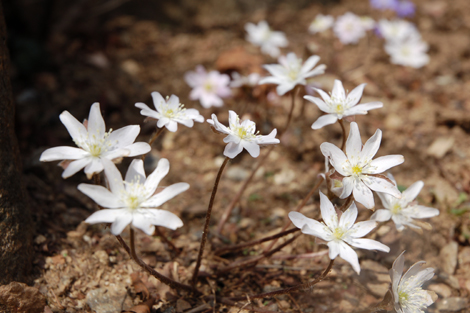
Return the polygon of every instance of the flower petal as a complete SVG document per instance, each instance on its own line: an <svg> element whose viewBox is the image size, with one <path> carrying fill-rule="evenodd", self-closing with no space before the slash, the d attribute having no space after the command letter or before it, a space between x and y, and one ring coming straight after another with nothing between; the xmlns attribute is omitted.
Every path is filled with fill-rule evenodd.
<svg viewBox="0 0 470 313"><path fill-rule="evenodd" d="M349 160L350 159L356 159L360 156L362 148L362 142L359 130L357 123L353 122L350 125L350 130L348 138L346 142L346 154Z"/></svg>
<svg viewBox="0 0 470 313"><path fill-rule="evenodd" d="M329 258L332 260L336 258L340 252L340 245L338 242L334 241L331 241L327 243L327 245L329 248Z"/></svg>
<svg viewBox="0 0 470 313"><path fill-rule="evenodd" d="M90 158L82 158L84 159L79 159L74 161L69 164L62 174L62 176L64 179L69 177L73 175L82 169L90 163L92 162L92 159Z"/></svg>
<svg viewBox="0 0 470 313"><path fill-rule="evenodd" d="M378 157L370 162L370 166L365 169L364 173L376 174L381 173L393 167L403 163L405 158L401 155L388 155L386 156Z"/></svg>
<svg viewBox="0 0 470 313"><path fill-rule="evenodd" d="M439 210L435 208L427 207L420 205L419 205L413 210L413 214L411 214L411 217L420 219L424 218L428 218L432 217L437 216L441 213L440 212Z"/></svg>
<svg viewBox="0 0 470 313"><path fill-rule="evenodd" d="M123 148L128 146L134 142L140 131L140 126L138 125L129 125L113 131L109 136L107 140L117 147L121 147Z"/></svg>
<svg viewBox="0 0 470 313"><path fill-rule="evenodd" d="M320 206L322 218L323 220L326 224L332 231L337 227L338 227L338 217L333 206L333 205L326 195L324 195L321 191L319 192L320 196Z"/></svg>
<svg viewBox="0 0 470 313"><path fill-rule="evenodd" d="M334 98L339 101L347 99L346 98L345 91L341 81L339 80L335 80L334 82L334 86L332 90L332 98Z"/></svg>
<svg viewBox="0 0 470 313"><path fill-rule="evenodd" d="M185 183L177 183L167 187L162 191L153 196L141 204L141 207L147 207L151 208L158 207L164 203L168 201L177 195L185 191L189 188L189 184Z"/></svg>
<svg viewBox="0 0 470 313"><path fill-rule="evenodd" d="M311 128L314 129L319 129L327 125L334 124L338 119L336 115L334 114L327 114L322 116L321 116L312 124Z"/></svg>
<svg viewBox="0 0 470 313"><path fill-rule="evenodd" d="M113 223L116 219L118 216L122 215L124 210L122 209L104 209L95 212L91 215L85 220L85 223L91 224L104 223Z"/></svg>
<svg viewBox="0 0 470 313"><path fill-rule="evenodd" d="M131 157L132 157L145 154L151 151L151 147L148 143L142 142L138 142L129 145L125 147L125 149L130 151L128 155L126 156Z"/></svg>
<svg viewBox="0 0 470 313"><path fill-rule="evenodd" d="M372 192L363 182L356 182L358 183L354 184L353 193L354 199L358 202L364 205L366 208L371 209L375 206L374 199Z"/></svg>
<svg viewBox="0 0 470 313"><path fill-rule="evenodd" d="M111 228L111 233L116 236L120 234L124 229L124 228L132 222L133 218L133 217L132 213L126 210L123 210L123 214L117 217L116 220L112 223Z"/></svg>
<svg viewBox="0 0 470 313"><path fill-rule="evenodd" d="M243 146L249 153L253 158L257 158L260 154L260 148L258 144L257 143L243 140L242 141L241 143Z"/></svg>
<svg viewBox="0 0 470 313"><path fill-rule="evenodd" d="M224 152L223 154L228 157L233 159L234 158L239 154L241 153L243 149L243 145L241 143L237 144L233 142L229 142L231 143L228 143L224 150Z"/></svg>
<svg viewBox="0 0 470 313"><path fill-rule="evenodd" d="M370 218L372 220L380 222L384 222L390 220L390 219L392 216L392 214L390 210L380 209L375 212L374 213Z"/></svg>
<svg viewBox="0 0 470 313"><path fill-rule="evenodd" d="M162 226L174 230L183 226L183 222L178 216L171 212L165 210L155 209L145 209L145 218L149 220L152 224L158 226Z"/></svg>
<svg viewBox="0 0 470 313"><path fill-rule="evenodd" d="M318 62L319 62L320 58L318 55L314 55L312 56L311 56L306 60L302 66L299 74L305 74L312 70Z"/></svg>
<svg viewBox="0 0 470 313"><path fill-rule="evenodd" d="M320 145L320 149L323 155L327 158L329 158L329 160L331 164L335 169L337 171L342 175L344 176L348 176L348 174L343 170L343 166L342 166L347 160L347 158L343 151L336 146L330 143L325 142Z"/></svg>
<svg viewBox="0 0 470 313"><path fill-rule="evenodd" d="M360 156L361 159L364 163L370 161L374 157L378 150L380 146L382 136L382 132L379 128L372 137L365 143Z"/></svg>
<svg viewBox="0 0 470 313"><path fill-rule="evenodd" d="M326 113L333 113L329 106L321 99L319 98L307 95L308 96L304 96L304 100L305 99L313 103L322 111Z"/></svg>
<svg viewBox="0 0 470 313"><path fill-rule="evenodd" d="M352 202L350 206L341 216L339 223L339 227L340 227L344 229L350 229L354 224L356 220L358 212L357 208L354 202Z"/></svg>
<svg viewBox="0 0 470 313"><path fill-rule="evenodd" d="M152 236L155 230L155 227L151 222L146 215L142 214L139 212L134 212L132 221L132 225L137 228L141 230L145 233L150 236ZM144 209L147 210L149 209Z"/></svg>
<svg viewBox="0 0 470 313"><path fill-rule="evenodd" d="M100 110L100 106L97 102L92 105L90 110L87 129L88 129L88 133L100 139L103 138L106 131L106 128L105 123Z"/></svg>
<svg viewBox="0 0 470 313"><path fill-rule="evenodd" d="M135 183L144 184L146 178L143 161L139 159L134 159L129 166L127 172L126 171L125 181L131 183L131 182Z"/></svg>
<svg viewBox="0 0 470 313"><path fill-rule="evenodd" d="M363 92L364 88L367 85L364 83L362 84L361 84L352 90L348 95L346 99L347 104L348 102L349 107L355 106L360 100L362 97Z"/></svg>
<svg viewBox="0 0 470 313"><path fill-rule="evenodd" d="M342 181L342 190L340 195L339 196L340 199L344 199L349 196L350 196L353 190L354 186L355 179L352 177L344 177Z"/></svg>
<svg viewBox="0 0 470 313"><path fill-rule="evenodd" d="M424 185L425 184L421 181L417 181L410 186L404 191L402 192L402 196L401 201L407 204L409 204L411 202L418 196Z"/></svg>
<svg viewBox="0 0 470 313"><path fill-rule="evenodd" d="M124 185L121 173L120 172L117 168L115 164L109 160L105 159L102 160L102 161L105 173L109 187L111 191L115 196L117 199L117 195L119 195L124 188Z"/></svg>
<svg viewBox="0 0 470 313"><path fill-rule="evenodd" d="M389 253L390 249L389 247L377 241L371 239L361 238L359 239L353 239L347 242L351 245L358 248L370 250L377 250Z"/></svg>
<svg viewBox="0 0 470 313"><path fill-rule="evenodd" d="M320 227L312 228L307 224L305 224L301 229L302 233L314 236L319 238L325 241L329 241L333 238L331 238L331 234L324 230L328 228L326 226L319 224L322 226Z"/></svg>
<svg viewBox="0 0 470 313"><path fill-rule="evenodd" d="M99 205L106 208L115 209L123 207L123 206L119 198L104 187L95 185L87 184L79 184L77 188L83 193L89 197L93 200Z"/></svg>
<svg viewBox="0 0 470 313"><path fill-rule="evenodd" d="M350 116L351 115L363 115L367 114L369 110L375 109L383 107L383 103L381 102L369 102L371 103L362 104L354 106L350 108L345 111L344 115Z"/></svg>
<svg viewBox="0 0 470 313"><path fill-rule="evenodd" d="M281 96L288 92L289 91L293 90L294 88L297 84L296 82L283 82L283 83L278 85L276 89L277 94L280 96Z"/></svg>
<svg viewBox="0 0 470 313"><path fill-rule="evenodd" d="M40 157L40 161L44 162L60 160L74 160L81 159L85 157L89 156L89 153L84 150L79 148L63 146L58 147L50 148L46 150L42 153Z"/></svg>
<svg viewBox="0 0 470 313"><path fill-rule="evenodd" d="M84 125L81 123L73 116L67 111L65 111L61 113L59 117L64 126L66 127L68 132L74 141L80 141L81 136L86 137L88 132Z"/></svg>
<svg viewBox="0 0 470 313"><path fill-rule="evenodd" d="M377 226L375 220L367 220L369 221L364 221L356 223L351 229L349 236L353 238L360 238L366 235L373 229Z"/></svg>
<svg viewBox="0 0 470 313"><path fill-rule="evenodd" d="M103 172L103 165L101 161L101 159L95 158L91 158L92 161L86 166L84 171L86 174L88 179L91 179L93 175L101 172L102 170Z"/></svg>
<svg viewBox="0 0 470 313"><path fill-rule="evenodd" d="M338 241L339 250L339 254L341 258L351 264L351 265L358 275L360 272L360 267L357 254L356 253L352 248L342 241Z"/></svg>
<svg viewBox="0 0 470 313"><path fill-rule="evenodd" d="M384 179L368 175L367 174L367 178L362 180L363 183L368 187L373 190L377 192L381 192L389 194L395 197L396 198L401 198L401 194L395 185Z"/></svg>
<svg viewBox="0 0 470 313"><path fill-rule="evenodd" d="M168 173L170 168L170 164L168 160L164 158L160 159L156 168L147 178L147 179L144 184L145 188L147 189L149 193L153 195L157 188L162 178L166 176Z"/></svg>

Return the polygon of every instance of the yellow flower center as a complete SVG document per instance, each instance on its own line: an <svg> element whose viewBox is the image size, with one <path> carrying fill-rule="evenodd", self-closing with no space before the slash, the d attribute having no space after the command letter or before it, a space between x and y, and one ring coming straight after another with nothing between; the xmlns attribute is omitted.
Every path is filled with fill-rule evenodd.
<svg viewBox="0 0 470 313"><path fill-rule="evenodd" d="M208 83L205 83L204 88L206 91L210 93L213 92L214 88L214 87L210 82L206 82Z"/></svg>
<svg viewBox="0 0 470 313"><path fill-rule="evenodd" d="M353 175L358 175L362 173L362 167L361 167L357 165L356 165L352 167L352 171Z"/></svg>
<svg viewBox="0 0 470 313"><path fill-rule="evenodd" d="M129 198L128 196L126 203L129 208L133 210L137 209L139 206L140 202L138 197L136 196L130 196Z"/></svg>
<svg viewBox="0 0 470 313"><path fill-rule="evenodd" d="M402 210L402 206L398 203L396 203L392 208L391 210L392 214L399 214Z"/></svg>
<svg viewBox="0 0 470 313"><path fill-rule="evenodd" d="M408 293L407 293L403 291L402 291L398 294L399 298L399 301L400 303L408 301L409 297Z"/></svg>
<svg viewBox="0 0 470 313"><path fill-rule="evenodd" d="M343 235L345 234L344 230L340 227L339 227L335 228L335 229L333 233L333 236L334 238L339 240L342 239Z"/></svg>
<svg viewBox="0 0 470 313"><path fill-rule="evenodd" d="M344 111L344 106L341 104L337 104L335 110L337 114L342 114Z"/></svg>

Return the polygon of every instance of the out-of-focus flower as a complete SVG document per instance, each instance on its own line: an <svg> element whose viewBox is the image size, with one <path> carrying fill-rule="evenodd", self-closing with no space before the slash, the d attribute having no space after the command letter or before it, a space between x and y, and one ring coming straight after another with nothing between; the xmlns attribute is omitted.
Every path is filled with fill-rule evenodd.
<svg viewBox="0 0 470 313"><path fill-rule="evenodd" d="M179 217L168 211L154 208L161 205L189 188L189 184L185 183L177 183L164 188L161 192L155 193L161 180L169 172L169 163L167 159L161 159L153 173L146 178L142 160L134 160L129 167L124 182L120 172L112 162L108 161L103 162L105 172L110 189L109 190L102 186L86 184L79 184L78 189L86 195L91 198L99 205L108 209L100 210L94 213L84 221L89 224L104 223L112 223L111 228L111 232L115 235L119 235L127 225L131 223L135 227L140 229L149 235L152 235L155 229L154 225L166 227L174 230L184 225Z"/></svg>
<svg viewBox="0 0 470 313"><path fill-rule="evenodd" d="M135 104L136 107L141 109L141 114L149 117L158 121L156 126L160 128L165 127L172 132L176 132L177 128L177 122L191 128L194 124L194 120L201 123L204 122L204 117L200 115L198 110L194 109L187 109L179 102L179 98L173 94L165 100L159 92L153 92L151 93L156 110L152 110L145 104L140 102Z"/></svg>
<svg viewBox="0 0 470 313"><path fill-rule="evenodd" d="M392 283L391 289L395 311L401 313L420 313L434 302L431 296L427 291L422 289L422 284L426 281L430 280L434 275L434 268L422 268L426 261L420 261L411 266L403 276L404 264L404 251L395 261L390 271L390 275Z"/></svg>
<svg viewBox="0 0 470 313"><path fill-rule="evenodd" d="M212 113L212 119L208 119L207 122L214 127L215 131L229 135L223 139L227 145L224 151L224 155L232 159L242 152L243 148L247 150L251 156L255 158L259 156L260 152L260 146L273 144L277 144L281 141L275 138L277 131L275 128L269 135L263 136L258 134L255 123L249 120L245 120L240 123L240 120L238 116L235 112L230 110L229 113L229 128L219 122L216 115Z"/></svg>
<svg viewBox="0 0 470 313"><path fill-rule="evenodd" d="M370 17L366 16L362 16L361 18L360 16L361 23L364 30L368 31L374 29L376 24L374 19L373 19Z"/></svg>
<svg viewBox="0 0 470 313"><path fill-rule="evenodd" d="M397 7L398 0L370 0L370 5L374 8L380 10L396 10L396 5Z"/></svg>
<svg viewBox="0 0 470 313"><path fill-rule="evenodd" d="M247 76L243 76L241 75L237 72L233 72L232 75L232 80L230 83L230 87L233 88L239 88L244 86L251 87L252 87L256 86L261 78L261 75L257 73L252 73Z"/></svg>
<svg viewBox="0 0 470 313"><path fill-rule="evenodd" d="M288 41L284 33L279 31L272 31L266 21L261 21L256 25L252 23L248 23L245 25L245 29L247 32L246 40L257 46L261 48L262 53L267 54L273 57L277 57L280 55L280 51L279 47L285 47L288 45Z"/></svg>
<svg viewBox="0 0 470 313"><path fill-rule="evenodd" d="M327 66L323 64L315 67L321 57L315 55L310 57L303 63L302 59L297 57L295 53L290 53L286 56L282 56L278 58L279 64L274 64L264 65L264 67L272 76L265 77L260 80L258 84L278 84L276 91L280 96L293 89L298 85L306 85L306 79L318 75L323 74Z"/></svg>
<svg viewBox="0 0 470 313"><path fill-rule="evenodd" d="M294 211L289 213L289 218L295 226L301 229L302 233L312 235L326 241L329 248L329 256L331 260L335 259L339 254L341 258L350 263L354 270L359 274L360 272L360 267L357 254L349 245L362 249L373 250L377 250L386 252L390 251L389 247L375 240L361 238L369 233L376 225L375 221L366 221L355 223L358 211L354 201L351 205L341 216L340 220L332 204L326 195L320 192L320 206L322 218L324 222L321 223L315 220L306 217L302 214Z"/></svg>
<svg viewBox="0 0 470 313"><path fill-rule="evenodd" d="M355 115L363 115L368 113L369 110L383 107L383 103L379 102L373 102L357 105L362 97L363 90L366 84L362 84L355 88L347 96L340 80L335 80L333 89L331 95L329 95L325 92L319 89L315 89L323 99L311 96L304 96L305 99L316 104L320 110L328 114L319 117L312 125L312 129L318 129L324 126L335 123L339 119L343 119L343 117Z"/></svg>
<svg viewBox="0 0 470 313"><path fill-rule="evenodd" d="M405 190L402 194L401 200L384 193L378 192L378 194L385 209L378 209L370 218L379 222L384 222L392 219L394 222L398 231L402 231L407 226L414 228L419 228L419 226L415 225L413 219L419 219L428 218L436 216L440 213L438 209L423 206L418 204L415 199L425 184L421 181L417 181ZM396 186L396 183L392 175L388 175L389 179L393 181Z"/></svg>
<svg viewBox="0 0 470 313"><path fill-rule="evenodd" d="M204 108L209 108L213 106L218 107L223 106L223 98L229 97L231 94L231 89L229 88L230 78L227 74L221 74L217 71L211 71L207 73L203 66L200 65L196 67L196 72L190 71L185 74L185 80L189 86L193 88L189 96L191 100L199 100L201 104Z"/></svg>
<svg viewBox="0 0 470 313"><path fill-rule="evenodd" d="M360 17L350 12L348 12L343 15L337 18L334 27L334 31L336 35L343 44L356 44L360 38L364 37L366 33L362 22Z"/></svg>
<svg viewBox="0 0 470 313"><path fill-rule="evenodd" d="M398 16L401 17L410 17L414 16L415 12L415 5L413 2L405 0L400 0L402 1L398 1L397 6L396 4L395 10Z"/></svg>
<svg viewBox="0 0 470 313"><path fill-rule="evenodd" d="M352 193L356 201L362 204L369 209L374 208L374 198L371 190L386 193L396 197L400 198L401 194L395 185L384 176L379 174L389 169L404 162L403 155L393 155L383 156L372 160L379 148L382 136L381 130L377 130L375 134L363 146L357 124L358 123L352 122L350 128L350 133L346 143L346 155L341 149L330 143L322 143L320 148L324 156L328 158L331 164L342 177L343 189L342 193L339 197L343 199L347 197Z"/></svg>
<svg viewBox="0 0 470 313"><path fill-rule="evenodd" d="M63 178L68 178L84 168L87 176L90 179L94 174L99 173L103 170L103 159L112 160L124 157L130 157L148 153L152 148L146 143L142 142L134 143L134 142L140 131L140 126L136 125L127 126L114 131L111 129L105 133L106 128L105 123L101 114L99 103L94 103L91 107L88 120L82 124L67 111L62 112L59 117L74 141L78 148L63 146L48 149L43 152L40 157L40 161L51 161L64 160L60 165L64 167Z"/></svg>
<svg viewBox="0 0 470 313"><path fill-rule="evenodd" d="M398 19L400 20L394 20L390 21L385 19L381 19L378 23L377 27L380 35L388 42L402 42L406 40L413 39L417 39L422 38L418 31L414 24L404 20Z"/></svg>
<svg viewBox="0 0 470 313"><path fill-rule="evenodd" d="M309 27L309 32L313 34L317 33L322 32L332 27L334 23L334 19L333 16L329 15L318 14L312 22Z"/></svg>
<svg viewBox="0 0 470 313"><path fill-rule="evenodd" d="M386 43L385 48L386 52L391 56L391 62L395 64L417 68L423 67L424 65L428 64L430 59L426 52L427 52L428 48L428 44L420 39L410 39L407 40L396 42L391 41Z"/></svg>

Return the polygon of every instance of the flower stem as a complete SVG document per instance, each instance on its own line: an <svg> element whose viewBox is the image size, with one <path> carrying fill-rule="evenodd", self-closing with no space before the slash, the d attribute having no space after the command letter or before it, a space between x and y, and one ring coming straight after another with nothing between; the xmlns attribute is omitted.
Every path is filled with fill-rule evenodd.
<svg viewBox="0 0 470 313"><path fill-rule="evenodd" d="M163 131L164 131L165 127L162 127L155 131L153 135L149 141L150 142L148 142L150 146L154 143L156 139L160 136Z"/></svg>
<svg viewBox="0 0 470 313"><path fill-rule="evenodd" d="M101 178L100 173L95 173L93 176L94 180L94 184L97 185L101 185Z"/></svg>
<svg viewBox="0 0 470 313"><path fill-rule="evenodd" d="M217 227L217 233L221 233L224 226L233 210L243 194L249 184L252 180L258 170L263 164L273 150L275 146L273 144L266 153L260 160L257 165L252 171L250 175L246 180L224 212L220 221ZM295 96L298 90L298 86L297 85L291 93L291 106L286 123L283 129L279 132L278 137L280 138L288 128L291 122L295 105Z"/></svg>
<svg viewBox="0 0 470 313"><path fill-rule="evenodd" d="M174 252L179 253L179 249L168 239L166 237L162 232L158 226L155 226L155 231L157 235L158 236L160 237L162 241L166 243Z"/></svg>
<svg viewBox="0 0 470 313"><path fill-rule="evenodd" d="M343 150L344 151L346 143L347 136L346 135L346 130L344 124L343 119L338 119L338 121L342 129L342 141L341 150Z"/></svg>
<svg viewBox="0 0 470 313"><path fill-rule="evenodd" d="M199 249L198 256L191 283L192 286L194 287L197 281L198 274L204 250L204 248L207 238L210 219L213 205L219 182L223 171L227 164L230 159L229 157L226 157L220 168L215 181L214 184L211 196L206 215L204 228Z"/></svg>
<svg viewBox="0 0 470 313"><path fill-rule="evenodd" d="M143 269L153 276L158 280L167 285L171 288L178 290L183 290L197 294L201 293L192 287L175 281L159 273L140 259L137 255L135 250L134 239L134 231L132 227L130 229L130 247L124 242L123 238L119 235L116 236L117 239L132 259Z"/></svg>
<svg viewBox="0 0 470 313"><path fill-rule="evenodd" d="M307 283L301 284L287 288L275 291L254 295L250 295L248 299L259 299L269 297L286 294L290 293L294 291L310 289L312 287L316 284L322 281L328 274L330 272L334 262L333 258L323 273L318 277L312 281ZM248 298L244 296L242 297L238 297L230 298L230 300L235 301L242 301Z"/></svg>
<svg viewBox="0 0 470 313"><path fill-rule="evenodd" d="M350 206L354 199L354 197L352 193L350 194L352 195L350 195L339 209L340 210L343 212L347 210Z"/></svg>

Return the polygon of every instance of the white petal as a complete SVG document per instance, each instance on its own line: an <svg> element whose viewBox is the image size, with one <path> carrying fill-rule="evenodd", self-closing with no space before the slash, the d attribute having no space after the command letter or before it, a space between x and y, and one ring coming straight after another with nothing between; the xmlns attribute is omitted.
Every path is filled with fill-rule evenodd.
<svg viewBox="0 0 470 313"><path fill-rule="evenodd" d="M126 210L122 210L124 211L122 215L118 216L111 226L111 233L116 236L120 234L124 229L125 227L131 223L133 218L132 213Z"/></svg>
<svg viewBox="0 0 470 313"><path fill-rule="evenodd" d="M332 97L338 99L338 100L342 100L346 99L345 91L341 81L340 80L336 80L334 81L334 85L331 95L332 93Z"/></svg>
<svg viewBox="0 0 470 313"><path fill-rule="evenodd" d="M383 107L383 103L381 102L369 102L371 103L362 104L354 106L350 108L345 111L344 115L350 116L351 115L362 115L367 114L369 110L375 109Z"/></svg>
<svg viewBox="0 0 470 313"><path fill-rule="evenodd" d="M155 107L159 112L159 108L161 108L166 102L162 95L158 92L153 92L151 93L152 99Z"/></svg>
<svg viewBox="0 0 470 313"><path fill-rule="evenodd" d="M350 125L350 130L348 138L346 142L346 154L350 160L358 157L361 153L362 147L362 142L359 130L357 123L353 122Z"/></svg>
<svg viewBox="0 0 470 313"><path fill-rule="evenodd" d="M164 203L171 199L177 195L185 191L189 188L189 184L185 183L177 183L167 187L162 191L147 200L141 204L141 207L147 207L151 208L158 207Z"/></svg>
<svg viewBox="0 0 470 313"><path fill-rule="evenodd" d="M422 219L423 218L428 218L432 217L437 216L441 213L440 212L438 209L419 205L413 210L413 214L410 217Z"/></svg>
<svg viewBox="0 0 470 313"><path fill-rule="evenodd" d="M343 170L342 166L347 160L347 158L343 151L336 146L330 143L324 143L320 144L320 149L322 153L325 157L329 158L331 164L336 170L337 171L344 176L345 176L349 175Z"/></svg>
<svg viewBox="0 0 470 313"><path fill-rule="evenodd" d="M313 103L322 111L326 113L332 113L331 109L330 108L324 101L319 98L307 95L308 96L304 96L304 100L305 99Z"/></svg>
<svg viewBox="0 0 470 313"><path fill-rule="evenodd" d="M320 227L312 228L307 224L305 224L301 229L302 233L314 236L324 240L325 241L330 241L331 239L331 234L324 230L328 228L326 226L319 224L322 226Z"/></svg>
<svg viewBox="0 0 470 313"><path fill-rule="evenodd" d="M125 181L130 183L131 182L142 184L144 184L146 177L144 169L143 161L139 159L134 159L131 163L126 173L125 180Z"/></svg>
<svg viewBox="0 0 470 313"><path fill-rule="evenodd" d="M140 126L138 125L129 125L113 131L109 136L108 139L112 144L117 146L118 147L126 147L134 142L140 131Z"/></svg>
<svg viewBox="0 0 470 313"><path fill-rule="evenodd" d="M290 211L292 212L289 212L288 216L291 221L297 228L302 229L302 227L306 225L313 230L322 228L325 226L324 225L317 221L313 219L307 217L300 213L295 211Z"/></svg>
<svg viewBox="0 0 470 313"><path fill-rule="evenodd" d="M157 188L162 178L166 176L167 175L169 171L170 165L168 160L164 158L163 158L159 160L159 161L156 169L150 174L145 182L144 186L148 190L150 194L153 194Z"/></svg>
<svg viewBox="0 0 470 313"><path fill-rule="evenodd" d="M337 227L338 227L338 217L333 206L333 205L326 195L324 195L321 191L319 192L320 196L320 206L322 218L323 220L326 224L332 231Z"/></svg>
<svg viewBox="0 0 470 313"><path fill-rule="evenodd" d="M86 173L88 179L92 179L91 178L94 174L101 173L99 172L103 171L103 165L100 159L96 158L92 158L91 160L92 160L85 168L84 172Z"/></svg>
<svg viewBox="0 0 470 313"><path fill-rule="evenodd" d="M373 229L377 226L375 220L367 220L369 221L364 221L356 223L352 228L349 234L350 237L355 238L360 238L366 235Z"/></svg>
<svg viewBox="0 0 470 313"><path fill-rule="evenodd" d="M43 152L40 157L40 161L44 162L60 160L75 160L83 158L89 156L89 153L84 150L79 148L63 146L58 146L60 147L56 147L48 149Z"/></svg>
<svg viewBox="0 0 470 313"><path fill-rule="evenodd" d="M176 215L171 212L165 210L155 209L145 209L145 217L153 224L159 226L161 226L174 230L183 226L183 223L181 219Z"/></svg>
<svg viewBox="0 0 470 313"><path fill-rule="evenodd" d="M106 131L106 128L105 123L101 114L100 107L99 103L94 103L91 108L90 110L87 129L89 134L98 136L96 137L102 139Z"/></svg>
<svg viewBox="0 0 470 313"><path fill-rule="evenodd" d="M224 152L223 154L228 157L233 159L234 158L240 153L241 153L243 149L243 145L239 143L240 144L232 143L234 142L229 142L231 143L228 143L224 150Z"/></svg>
<svg viewBox="0 0 470 313"><path fill-rule="evenodd" d="M310 56L305 62L301 68L300 73L305 74L312 70L318 62L320 59L321 58L317 55L312 55L314 56Z"/></svg>
<svg viewBox="0 0 470 313"><path fill-rule="evenodd" d="M368 167L365 172L366 173L376 174L381 173L387 170L392 167L396 166L403 163L405 158L401 155L386 155L388 156L384 156L374 159L370 164L370 168Z"/></svg>
<svg viewBox="0 0 470 313"><path fill-rule="evenodd" d="M349 105L350 107L355 105L358 103L362 96L364 88L366 85L367 84L363 83L352 90L348 95L346 99L346 101Z"/></svg>
<svg viewBox="0 0 470 313"><path fill-rule="evenodd" d="M366 208L371 209L375 206L374 202L374 198L372 192L364 183L360 182L359 182L354 185L353 192L354 199L358 202L364 205Z"/></svg>
<svg viewBox="0 0 470 313"><path fill-rule="evenodd" d="M349 196L351 195L352 191L353 191L355 178L351 177L345 177L344 179L343 177L342 183L343 185L341 194L339 196L340 199L344 199Z"/></svg>
<svg viewBox="0 0 470 313"><path fill-rule="evenodd" d="M329 258L332 260L336 258L340 252L340 245L338 242L334 241L331 241L327 243L327 244L329 248Z"/></svg>
<svg viewBox="0 0 470 313"><path fill-rule="evenodd" d="M82 169L90 163L92 162L92 159L90 158L82 158L84 159L79 159L74 161L69 164L62 174L62 176L64 179L69 177L73 175Z"/></svg>
<svg viewBox="0 0 470 313"><path fill-rule="evenodd" d="M387 209L391 209L396 201L398 199L386 193L377 192L377 194L381 200L383 206Z"/></svg>
<svg viewBox="0 0 470 313"><path fill-rule="evenodd" d="M249 153L252 157L256 158L259 156L260 152L260 148L258 144L257 143L248 141L242 140L242 144L243 146Z"/></svg>
<svg viewBox="0 0 470 313"><path fill-rule="evenodd" d="M231 134L231 132L226 126L219 122L216 115L214 114L211 115L212 120L208 119L207 122L213 126L217 131L227 134Z"/></svg>
<svg viewBox="0 0 470 313"><path fill-rule="evenodd" d="M280 96L281 96L290 91L298 84L294 83L283 83L279 85L278 85L276 89L277 94Z"/></svg>
<svg viewBox="0 0 470 313"><path fill-rule="evenodd" d="M417 181L410 186L404 191L402 193L402 202L406 203L407 204L411 202L418 196L424 185L425 184L421 181Z"/></svg>
<svg viewBox="0 0 470 313"><path fill-rule="evenodd" d="M390 220L390 219L392 216L391 210L379 209L369 218L372 220L374 220L380 222L384 222Z"/></svg>
<svg viewBox="0 0 470 313"><path fill-rule="evenodd" d="M324 73L326 68L326 65L322 64L320 65L319 65L311 71L303 75L306 79L307 78L319 75Z"/></svg>
<svg viewBox="0 0 470 313"><path fill-rule="evenodd" d="M155 227L151 222L146 215L142 214L139 213L141 212L134 212L132 221L132 225L137 228L141 230L145 233L150 236L153 235L154 231L155 231Z"/></svg>
<svg viewBox="0 0 470 313"><path fill-rule="evenodd" d="M85 220L85 223L91 224L104 223L113 223L116 219L117 217L122 215L124 211L123 209L104 209L95 212L91 215Z"/></svg>
<svg viewBox="0 0 470 313"><path fill-rule="evenodd" d="M95 185L85 184L79 184L77 188L83 193L95 201L99 205L106 208L115 209L120 208L123 206L119 198L104 187Z"/></svg>
<svg viewBox="0 0 470 313"><path fill-rule="evenodd" d="M71 136L73 140L80 140L80 137L85 136L86 136L88 132L84 125L81 123L73 116L67 111L65 111L61 113L59 117L64 126L66 127L68 132Z"/></svg>
<svg viewBox="0 0 470 313"><path fill-rule="evenodd" d="M382 136L382 132L379 128L375 133L364 145L361 155L361 159L363 162L367 162L371 160L374 157L378 150L380 146Z"/></svg>
<svg viewBox="0 0 470 313"><path fill-rule="evenodd" d="M344 229L350 229L354 224L356 220L358 212L357 208L354 202L352 202L350 206L341 216L339 223L339 227L343 228Z"/></svg>
<svg viewBox="0 0 470 313"><path fill-rule="evenodd" d="M132 157L145 154L151 151L151 147L148 143L142 142L136 142L138 143L134 143L125 147L126 150L129 150L129 154L126 156L131 157Z"/></svg>
<svg viewBox="0 0 470 313"><path fill-rule="evenodd" d="M392 286L393 290L397 290L397 287L400 281L404 268L404 260L405 262L404 255L405 251L404 250L394 262L390 271L392 283ZM396 272L392 274L392 270Z"/></svg>
<svg viewBox="0 0 470 313"><path fill-rule="evenodd" d="M353 268L356 272L358 275L360 272L360 267L358 259L358 257L355 251L345 243L341 241L338 242L339 248L339 254L342 259L350 263Z"/></svg>
<svg viewBox="0 0 470 313"><path fill-rule="evenodd" d="M367 179L362 180L365 185L371 189L377 192L383 192L391 195L395 197L396 198L401 198L401 194L395 185L384 179L368 175L367 174Z"/></svg>
<svg viewBox="0 0 470 313"><path fill-rule="evenodd" d="M320 95L326 103L331 102L331 97L328 95L329 94L320 89L314 88L315 91L320 94Z"/></svg>
<svg viewBox="0 0 470 313"><path fill-rule="evenodd" d="M115 164L109 160L105 159L102 160L102 161L105 173L109 187L112 193L115 194L115 197L120 194L123 189L124 191L124 185L121 173L120 172L117 168Z"/></svg>
<svg viewBox="0 0 470 313"><path fill-rule="evenodd" d="M389 253L390 249L389 247L377 241L371 239L367 239L361 238L359 239L353 239L347 242L350 244L355 247L363 249L372 250L377 250Z"/></svg>
<svg viewBox="0 0 470 313"><path fill-rule="evenodd" d="M322 116L321 116L312 124L311 128L314 129L319 129L327 125L334 124L338 119L336 115L334 114L327 114Z"/></svg>
<svg viewBox="0 0 470 313"><path fill-rule="evenodd" d="M172 132L176 132L177 130L177 123L174 121L171 120L165 125L168 130Z"/></svg>

